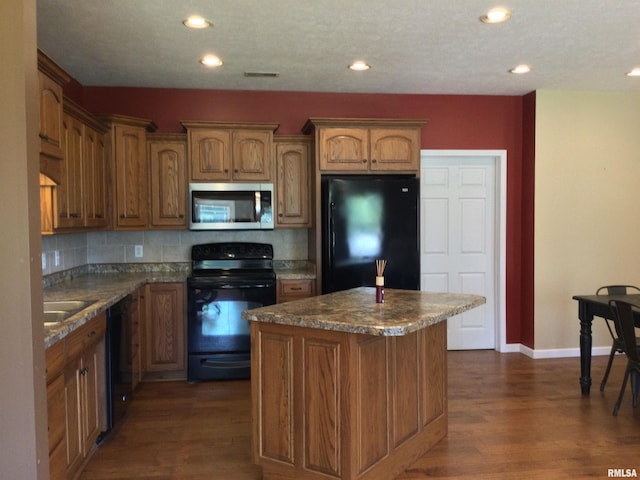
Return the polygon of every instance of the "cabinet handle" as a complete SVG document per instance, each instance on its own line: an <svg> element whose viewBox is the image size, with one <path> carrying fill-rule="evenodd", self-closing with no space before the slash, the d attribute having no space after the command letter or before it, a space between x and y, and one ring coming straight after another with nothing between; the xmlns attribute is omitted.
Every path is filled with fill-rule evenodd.
<svg viewBox="0 0 640 480"><path fill-rule="evenodd" d="M39 133L39 138L43 140L48 141L49 137L44 133Z"/></svg>
<svg viewBox="0 0 640 480"><path fill-rule="evenodd" d="M234 169L234 173L238 173L240 171L238 169Z"/></svg>
<svg viewBox="0 0 640 480"><path fill-rule="evenodd" d="M376 159L372 159L372 163L376 163Z"/></svg>
<svg viewBox="0 0 640 480"><path fill-rule="evenodd" d="M96 213L95 218L102 219L103 217L103 215L101 214L97 214Z"/></svg>
<svg viewBox="0 0 640 480"><path fill-rule="evenodd" d="M302 287L291 287L291 290L294 291L298 291L302 290Z"/></svg>
<svg viewBox="0 0 640 480"><path fill-rule="evenodd" d="M86 367L79 371L80 375L85 376L88 372L89 371L87 367Z"/></svg>
<svg viewBox="0 0 640 480"><path fill-rule="evenodd" d="M180 219L184 218L184 215L183 214L179 214L179 218L182 218Z"/></svg>
<svg viewBox="0 0 640 480"><path fill-rule="evenodd" d="M224 169L224 172L225 174L229 172L229 170L228 169Z"/></svg>
<svg viewBox="0 0 640 480"><path fill-rule="evenodd" d="M283 213L279 213L278 216L279 217L283 217L284 216Z"/></svg>
<svg viewBox="0 0 640 480"><path fill-rule="evenodd" d="M80 214L76 213L71 213L69 216L72 218L79 218L80 216Z"/></svg>
<svg viewBox="0 0 640 480"><path fill-rule="evenodd" d="M87 336L89 338L93 337L96 333L95 331L92 331L88 333Z"/></svg>
<svg viewBox="0 0 640 480"><path fill-rule="evenodd" d="M365 159L362 160L363 163L367 163L367 160Z"/></svg>

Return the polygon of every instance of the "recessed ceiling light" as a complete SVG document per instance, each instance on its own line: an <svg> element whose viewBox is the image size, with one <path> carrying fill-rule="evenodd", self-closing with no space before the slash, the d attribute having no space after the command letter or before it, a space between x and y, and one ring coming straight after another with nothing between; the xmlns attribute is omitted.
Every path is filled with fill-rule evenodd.
<svg viewBox="0 0 640 480"><path fill-rule="evenodd" d="M640 75L640 67L635 67L630 71L626 73L627 76L634 77L639 77Z"/></svg>
<svg viewBox="0 0 640 480"><path fill-rule="evenodd" d="M489 10L486 14L480 17L480 21L484 23L491 24L500 23L509 20L511 17L511 12L503 8L494 8Z"/></svg>
<svg viewBox="0 0 640 480"><path fill-rule="evenodd" d="M372 67L366 63L362 61L357 61L353 63L348 67L348 68L355 71L363 71L368 70Z"/></svg>
<svg viewBox="0 0 640 480"><path fill-rule="evenodd" d="M194 29L203 29L212 26L211 22L200 16L190 16L182 22L186 27Z"/></svg>
<svg viewBox="0 0 640 480"><path fill-rule="evenodd" d="M213 55L207 55L202 58L201 57L200 63L201 63L206 66L213 67L221 66L223 63L217 56Z"/></svg>
<svg viewBox="0 0 640 480"><path fill-rule="evenodd" d="M509 70L510 73L517 74L523 74L528 73L531 71L531 67L527 65L523 64L515 67Z"/></svg>

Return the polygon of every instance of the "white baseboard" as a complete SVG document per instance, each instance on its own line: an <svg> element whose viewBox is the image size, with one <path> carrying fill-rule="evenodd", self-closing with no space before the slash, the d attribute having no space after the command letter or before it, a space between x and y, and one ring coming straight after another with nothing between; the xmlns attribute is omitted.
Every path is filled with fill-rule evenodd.
<svg viewBox="0 0 640 480"><path fill-rule="evenodd" d="M516 349L503 350L506 351L514 351L519 352L531 358L536 359L557 358L580 357L580 348L550 349L531 349L531 348L521 344L508 344L509 347L516 345ZM592 347L592 356L609 355L612 347Z"/></svg>

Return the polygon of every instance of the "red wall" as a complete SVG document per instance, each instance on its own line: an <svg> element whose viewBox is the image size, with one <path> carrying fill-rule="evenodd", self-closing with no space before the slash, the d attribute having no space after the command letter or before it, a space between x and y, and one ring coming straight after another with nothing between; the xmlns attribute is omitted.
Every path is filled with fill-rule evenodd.
<svg viewBox="0 0 640 480"><path fill-rule="evenodd" d="M332 93L235 91L136 88L85 87L66 92L93 113L114 113L152 119L162 132L183 132L180 120L271 122L281 124L276 133L283 134L299 133L309 117L396 118L427 119L428 123L422 131L422 149L507 149L507 154L507 337L507 343L521 343L522 332L533 332L533 315L523 315L522 294L523 285L532 283L533 279L523 279L523 257L532 256L523 250L523 97L499 96L358 94ZM521 325L524 320L532 325Z"/></svg>

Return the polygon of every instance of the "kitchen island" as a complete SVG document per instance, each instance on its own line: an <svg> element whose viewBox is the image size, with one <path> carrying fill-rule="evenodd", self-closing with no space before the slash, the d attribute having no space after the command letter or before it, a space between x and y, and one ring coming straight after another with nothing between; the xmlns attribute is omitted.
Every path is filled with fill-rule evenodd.
<svg viewBox="0 0 640 480"><path fill-rule="evenodd" d="M385 289L385 303L375 304L375 288L361 287L351 290L245 311L242 317L251 321L253 461L262 467L264 479L290 480L335 478L352 480L393 479L447 434L447 406L446 319L485 303L484 296Z"/></svg>

